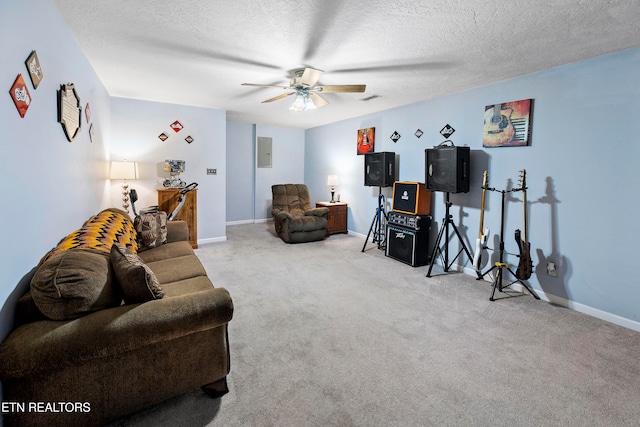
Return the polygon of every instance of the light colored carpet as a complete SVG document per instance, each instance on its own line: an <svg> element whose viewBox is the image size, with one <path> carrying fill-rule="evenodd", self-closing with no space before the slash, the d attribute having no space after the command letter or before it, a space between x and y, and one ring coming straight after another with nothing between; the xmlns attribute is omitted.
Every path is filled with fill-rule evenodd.
<svg viewBox="0 0 640 427"><path fill-rule="evenodd" d="M492 284L461 273L450 273L426 278L427 266L414 268L384 256L371 242L362 254L363 238L337 234L320 242L287 245L274 235L271 223L229 226L227 242L201 245L197 252L215 285L229 289L236 309L229 330L232 364L227 395L214 401L197 389L113 424L119 426L568 426L638 426L640 421L640 334L580 313L539 301L528 295L489 302ZM434 275L443 272L434 266Z"/></svg>

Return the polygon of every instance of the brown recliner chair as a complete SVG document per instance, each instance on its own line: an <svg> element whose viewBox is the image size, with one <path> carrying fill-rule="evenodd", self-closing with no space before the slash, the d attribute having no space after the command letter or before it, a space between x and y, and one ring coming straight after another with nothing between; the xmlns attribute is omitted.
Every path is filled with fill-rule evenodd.
<svg viewBox="0 0 640 427"><path fill-rule="evenodd" d="M303 184L280 184L272 186L272 215L274 219L276 233L286 243L298 243L315 241L323 239L327 233L327 217L329 209L325 207L319 208L311 208L309 192L307 186Z"/></svg>

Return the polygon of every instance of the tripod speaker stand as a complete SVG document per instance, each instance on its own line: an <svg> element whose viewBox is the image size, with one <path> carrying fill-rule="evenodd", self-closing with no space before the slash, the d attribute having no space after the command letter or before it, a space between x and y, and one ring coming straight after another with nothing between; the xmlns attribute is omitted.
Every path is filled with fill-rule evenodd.
<svg viewBox="0 0 640 427"><path fill-rule="evenodd" d="M386 249L386 237L385 230L387 215L384 209L385 203L385 198L382 192L382 187L379 187L378 204L369 230L362 249L364 253L370 235L373 233L372 243L377 244L378 249Z"/></svg>
<svg viewBox="0 0 640 427"><path fill-rule="evenodd" d="M481 280L484 276L495 269L499 270L497 271L493 281L493 288L489 300L494 302L496 289L500 292L507 293L504 289L505 289L516 283L520 283L535 299L540 299L538 295L523 281L517 278L516 274L512 270L507 263L504 262L505 247L504 242L505 214L505 197L507 192L516 191L518 190L497 190L494 188L487 188L487 190L494 191L499 191L502 195L501 220L500 242L499 251L499 261L494 264L491 268L479 276L476 280ZM516 280L512 281L507 285L503 285L503 270L507 270Z"/></svg>
<svg viewBox="0 0 640 427"><path fill-rule="evenodd" d="M450 209L451 205L450 198L450 193L446 191L446 213L441 225L439 233L432 251L430 265L426 276L431 278L431 273L436 256L438 252L443 256L443 263L444 271L448 272L450 268L463 251L465 252L470 261L474 260L469 251L450 214ZM448 251L449 228L450 224L452 226L459 240L461 247L462 247L452 261L449 264L449 249ZM444 255L440 245L441 241L443 237L445 238L444 249Z"/></svg>

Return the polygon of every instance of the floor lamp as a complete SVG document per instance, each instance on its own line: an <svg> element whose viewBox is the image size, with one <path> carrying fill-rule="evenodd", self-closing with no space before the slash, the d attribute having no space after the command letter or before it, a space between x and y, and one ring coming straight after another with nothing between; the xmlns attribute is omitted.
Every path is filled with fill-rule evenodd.
<svg viewBox="0 0 640 427"><path fill-rule="evenodd" d="M122 187L122 194L123 208L128 214L129 200L129 193L127 180L137 179L137 165L135 162L119 161L112 161L111 164L110 179L113 180L119 179L123 180Z"/></svg>

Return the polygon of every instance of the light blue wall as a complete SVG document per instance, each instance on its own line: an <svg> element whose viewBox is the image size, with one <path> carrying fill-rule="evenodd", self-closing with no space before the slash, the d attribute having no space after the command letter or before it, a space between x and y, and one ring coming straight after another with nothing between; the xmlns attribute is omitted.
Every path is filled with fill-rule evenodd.
<svg viewBox="0 0 640 427"><path fill-rule="evenodd" d="M640 177L638 162L640 151L640 88L637 77L640 73L640 49L632 49L376 114L307 130L306 134L305 181L314 193L327 192L326 175L334 173L340 175L342 200L349 203L349 229L366 236L377 201L377 190L363 186L363 158L355 154L356 130L365 127L376 127L376 151L395 151L399 157L399 180L424 182L424 150L443 142L438 130L448 123L457 130L450 139L460 146L470 146L472 154L472 190L466 194L451 195L453 218L472 249L478 233L482 176L484 169L489 171L490 185L499 189L517 186L519 170L527 170L529 230L535 274L528 283L547 298L599 317L640 330L640 297L635 272L640 253L638 247L640 202L636 195ZM531 147L482 149L484 105L534 98ZM507 205L505 241L507 252L518 253L513 234L515 229L522 227L521 193L510 193ZM500 230L501 197L499 193L489 193L485 223L492 231L491 246ZM435 193L433 216L439 228L444 216L443 193ZM547 259L559 265L559 278L552 278L546 274ZM397 130L403 137L395 145L388 137ZM426 133L419 139L413 135L418 128ZM509 255L508 262L517 266L518 258ZM463 257L465 268L471 264Z"/></svg>
<svg viewBox="0 0 640 427"><path fill-rule="evenodd" d="M14 299L28 287L28 282L17 285L46 252L58 243L61 237L78 228L89 216L108 204L109 190L107 185L110 113L109 97L94 71L67 28L57 10L50 0L3 0L0 4L0 39L3 45L0 79L3 83L3 94L0 98L0 157L4 166L5 205L0 214L5 242L0 249L0 300L3 304L0 320L0 335L4 336L12 322ZM82 129L73 142L68 142L57 119L57 91L64 83L74 83L83 107L89 102L92 113L91 120L96 135L92 143L83 113ZM21 72L32 98L30 106L24 118L20 117L8 93L10 86ZM35 91L28 76L25 61L32 50L36 50L43 70L43 80Z"/></svg>
<svg viewBox="0 0 640 427"><path fill-rule="evenodd" d="M271 219L271 205L272 195L271 188L272 184L299 183L304 182L305 150L305 130L265 125L256 125L256 137L272 137L272 168L256 168L255 193L255 208L254 219L259 220Z"/></svg>
<svg viewBox="0 0 640 427"><path fill-rule="evenodd" d="M139 197L136 208L158 204L156 187L162 188L162 181L170 175L163 170L166 159L185 160L185 172L181 174L181 179L187 183L198 182L197 193L198 239L200 243L226 239L225 221L226 183L226 112L221 110L120 98L112 98L112 132L111 157L115 160L125 159L138 162L140 179L130 182L130 187L135 188ZM120 182L112 182L111 202L113 206L121 206ZM177 120L185 127L176 133L169 125ZM207 168L217 169L217 175L206 175ZM163 132L170 137L165 141L161 141L157 136ZM185 141L186 136L190 136L194 139L191 144Z"/></svg>
<svg viewBox="0 0 640 427"><path fill-rule="evenodd" d="M228 132L227 139L228 184L227 197L227 222L231 224L270 220L271 216L271 185L283 183L302 183L304 179L304 130L276 126L234 123L228 122L227 127ZM256 145L258 137L272 137L272 164L270 168L257 168L257 152Z"/></svg>
<svg viewBox="0 0 640 427"><path fill-rule="evenodd" d="M226 208L227 222L231 223L248 222L254 222L254 189L255 169L254 154L255 126L250 124L227 122L227 185Z"/></svg>

